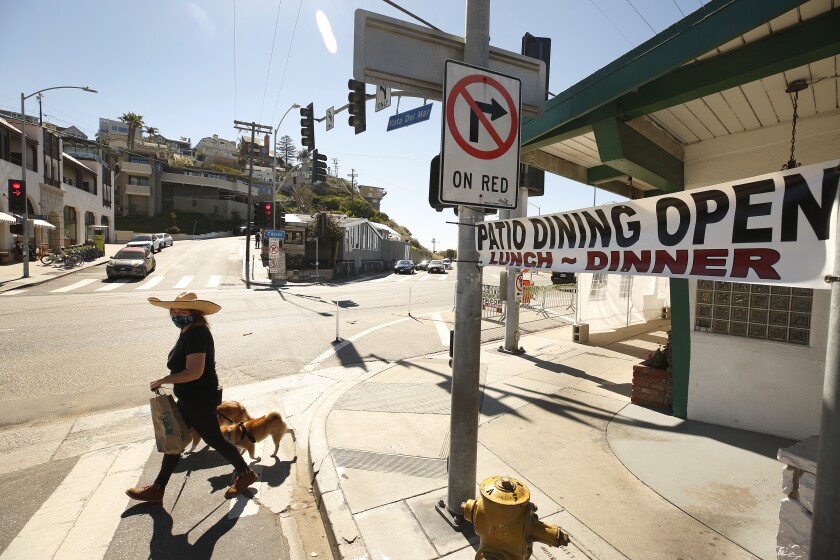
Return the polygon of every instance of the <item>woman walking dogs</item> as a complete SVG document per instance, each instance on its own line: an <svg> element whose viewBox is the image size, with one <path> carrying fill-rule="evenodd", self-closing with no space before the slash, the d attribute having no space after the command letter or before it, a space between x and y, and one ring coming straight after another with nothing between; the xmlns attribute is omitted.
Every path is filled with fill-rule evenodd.
<svg viewBox="0 0 840 560"><path fill-rule="evenodd" d="M149 298L150 304L168 309L171 320L180 331L177 342L169 354L167 364L170 374L150 383L150 388L154 390L165 384L174 384L174 394L178 398L177 405L186 423L198 433L206 443L216 450L234 466L236 473L232 484L225 493L225 498L231 498L239 494L256 481L258 476L246 463L235 446L222 436L216 414L218 381L215 365L214 341L205 316L218 312L222 307L212 302L198 299L194 293L182 293L172 301L164 301L153 297ZM152 485L126 490L127 495L136 500L157 503L162 502L166 485L180 458L180 454L164 454L159 474Z"/></svg>

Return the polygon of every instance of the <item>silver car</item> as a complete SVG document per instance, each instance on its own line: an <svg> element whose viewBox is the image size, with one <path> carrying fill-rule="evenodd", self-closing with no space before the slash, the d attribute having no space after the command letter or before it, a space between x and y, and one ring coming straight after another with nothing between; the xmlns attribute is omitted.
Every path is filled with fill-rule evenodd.
<svg viewBox="0 0 840 560"><path fill-rule="evenodd" d="M159 240L159 246L161 249L166 247L170 247L173 245L174 241L170 234L166 233L157 233L153 235Z"/></svg>
<svg viewBox="0 0 840 560"><path fill-rule="evenodd" d="M129 247L141 247L148 248L153 253L161 250L160 240L155 235L149 234L137 234L132 237L126 246Z"/></svg>
<svg viewBox="0 0 840 560"><path fill-rule="evenodd" d="M430 273L446 273L446 268L442 260L433 260L428 263L427 272Z"/></svg>

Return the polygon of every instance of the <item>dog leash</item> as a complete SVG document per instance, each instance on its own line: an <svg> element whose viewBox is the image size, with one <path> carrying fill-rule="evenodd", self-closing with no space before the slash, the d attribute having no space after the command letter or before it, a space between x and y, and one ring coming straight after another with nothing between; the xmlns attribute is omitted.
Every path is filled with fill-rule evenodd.
<svg viewBox="0 0 840 560"><path fill-rule="evenodd" d="M217 414L232 424L237 425L242 428L243 435L243 439L248 439L252 443L256 443L256 439L250 431L248 431L243 422L235 422L221 411L217 410Z"/></svg>

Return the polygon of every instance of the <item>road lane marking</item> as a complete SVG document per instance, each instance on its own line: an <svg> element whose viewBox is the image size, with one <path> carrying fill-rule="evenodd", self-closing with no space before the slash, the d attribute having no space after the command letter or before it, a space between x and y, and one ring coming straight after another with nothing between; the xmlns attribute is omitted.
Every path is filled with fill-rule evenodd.
<svg viewBox="0 0 840 560"><path fill-rule="evenodd" d="M160 283L165 279L165 276L157 276L148 280L144 283L136 288L134 289L141 290L148 290L154 287Z"/></svg>
<svg viewBox="0 0 840 560"><path fill-rule="evenodd" d="M153 448L151 439L138 443L99 450L83 455L62 482L26 524L0 556L0 560L25 559L81 558L90 559L103 557L121 520L120 513L124 510L129 498L124 495L124 490L137 482Z"/></svg>
<svg viewBox="0 0 840 560"><path fill-rule="evenodd" d="M183 276L179 281L173 288L178 289L180 289L187 288L194 278L194 276Z"/></svg>
<svg viewBox="0 0 840 560"><path fill-rule="evenodd" d="M439 279L440 281L444 281L448 280L448 274L443 274Z"/></svg>
<svg viewBox="0 0 840 560"><path fill-rule="evenodd" d="M428 275L423 276L419 281L421 282L429 280L432 277L427 274Z"/></svg>
<svg viewBox="0 0 840 560"><path fill-rule="evenodd" d="M271 468L275 463L275 459L271 455L274 450L274 443L271 436L255 445L255 453L262 458L259 463L254 463L250 466L260 477L247 493L252 494L255 499L241 495L230 501L228 519L245 517L257 514L261 505L278 515L291 505L292 484L277 484L277 474ZM289 463L291 471L286 480L295 479L295 445L290 434L288 432L281 440L277 456L277 461ZM246 460L251 460L246 452Z"/></svg>
<svg viewBox="0 0 840 560"><path fill-rule="evenodd" d="M123 285L128 283L130 281L127 279L121 279L113 282L102 287L96 289L97 292L104 291L111 291L119 288Z"/></svg>
<svg viewBox="0 0 840 560"><path fill-rule="evenodd" d="M210 278L207 283L206 288L211 288L218 287L221 283L221 276L219 275L211 275Z"/></svg>
<svg viewBox="0 0 840 560"><path fill-rule="evenodd" d="M100 281L99 279L95 278L85 279L65 287L57 289L51 291L51 293L62 293L71 291L82 287L92 283Z"/></svg>
<svg viewBox="0 0 840 560"><path fill-rule="evenodd" d="M443 319L440 313L432 313L431 317L433 321L440 339L442 345L449 348L450 336L450 331L447 324Z"/></svg>
<svg viewBox="0 0 840 560"><path fill-rule="evenodd" d="M12 290L1 293L0 294L1 295L3 296L12 295L23 293L28 291L28 289L24 289L20 290Z"/></svg>

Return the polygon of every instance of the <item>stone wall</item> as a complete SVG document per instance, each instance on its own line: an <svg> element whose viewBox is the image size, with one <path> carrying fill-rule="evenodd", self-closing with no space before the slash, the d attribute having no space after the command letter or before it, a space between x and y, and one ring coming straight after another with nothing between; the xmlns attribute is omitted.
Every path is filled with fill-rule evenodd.
<svg viewBox="0 0 840 560"><path fill-rule="evenodd" d="M814 435L787 448L779 449L777 456L778 460L786 465L783 472L782 489L785 496L781 502L779 516L780 520L777 538L777 559L782 560L808 560L809 556L811 524L816 480L816 465L819 436Z"/></svg>

